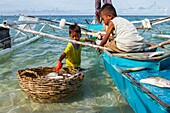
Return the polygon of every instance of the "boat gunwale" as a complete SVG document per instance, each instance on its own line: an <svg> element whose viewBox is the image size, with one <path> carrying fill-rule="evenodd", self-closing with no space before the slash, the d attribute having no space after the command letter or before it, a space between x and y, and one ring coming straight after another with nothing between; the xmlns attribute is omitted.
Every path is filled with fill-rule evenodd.
<svg viewBox="0 0 170 113"><path fill-rule="evenodd" d="M139 55L146 54L155 53L153 52L146 52L132 53L110 53L110 52L106 50L103 52L105 52L111 56L122 58L133 60L144 61L159 61L165 58L170 57L170 51L168 51L165 53L166 54L159 57L152 57L140 58L136 58L128 55L131 55L129 54L135 55L135 54ZM127 56L124 55L128 54L127 55Z"/></svg>

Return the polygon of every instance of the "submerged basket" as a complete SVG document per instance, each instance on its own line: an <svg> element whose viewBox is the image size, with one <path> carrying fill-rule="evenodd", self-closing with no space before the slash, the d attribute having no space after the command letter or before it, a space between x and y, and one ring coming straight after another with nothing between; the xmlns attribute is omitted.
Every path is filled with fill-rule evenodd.
<svg viewBox="0 0 170 113"><path fill-rule="evenodd" d="M17 72L19 84L23 92L24 91L28 97L29 98L35 102L45 103L52 102L60 102L74 94L74 92L78 90L82 84L82 83L84 76L82 73L75 73L75 70L65 69L64 68L64 73L68 73L72 76L71 77L55 78L50 78L44 77L48 74L52 72L55 72L55 68L53 67L40 67L36 68L33 68L29 69L29 68L21 70L17 70L19 71Z"/></svg>

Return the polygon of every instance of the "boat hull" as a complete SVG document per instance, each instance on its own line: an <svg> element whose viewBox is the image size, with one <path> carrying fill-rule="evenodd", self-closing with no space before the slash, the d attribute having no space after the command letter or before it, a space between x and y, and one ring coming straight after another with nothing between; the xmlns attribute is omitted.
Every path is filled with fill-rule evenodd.
<svg viewBox="0 0 170 113"><path fill-rule="evenodd" d="M11 52L25 45L29 45L28 44L33 42L39 39L41 36L37 35L37 36L31 38L18 44L14 45L13 44L11 48L7 48L0 51L0 55L2 56L3 55Z"/></svg>
<svg viewBox="0 0 170 113"><path fill-rule="evenodd" d="M118 88L129 104L136 113L169 113L170 111L170 110L169 106L164 103L155 96L151 94L148 93L150 92L146 89L138 82L131 76L129 74L123 73L123 72L118 64L122 62L127 66L126 64L128 64L130 66L136 65L135 60L130 61L129 59L120 58L112 56L104 52L103 57L103 61L105 69L108 73L112 79L115 84ZM157 65L155 64L159 62L143 62L143 64L142 61L138 64L142 64L142 66L148 66L149 68L149 63L151 63L150 66L154 65L152 64ZM165 59L168 60L170 59ZM136 62L138 62L137 60ZM163 62L162 64L164 64Z"/></svg>

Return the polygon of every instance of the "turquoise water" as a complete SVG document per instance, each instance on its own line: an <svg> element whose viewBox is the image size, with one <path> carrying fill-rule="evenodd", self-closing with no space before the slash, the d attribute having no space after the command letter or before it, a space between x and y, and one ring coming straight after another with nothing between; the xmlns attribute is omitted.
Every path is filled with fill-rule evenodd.
<svg viewBox="0 0 170 113"><path fill-rule="evenodd" d="M120 106L124 113L133 113L133 111L130 107L126 101L122 96L117 88L111 81L109 77L105 71L103 66L102 61L98 56L97 52L92 48L88 47L83 48L82 55L82 60L81 67L89 70L84 73L85 77L81 89L77 92L71 98L67 100L62 103L42 104L31 102L21 90L18 84L18 80L16 74L17 70L25 68L31 68L41 66L55 66L55 64L67 44L68 43L62 41L53 39L46 37L42 37L37 41L35 42L23 47L3 56L1 56L0 61L0 112L5 113L57 113L114 113L121 113ZM152 31L139 31L145 38L145 40L157 43L167 40L168 39L164 39L152 38L151 35L153 33L158 33L158 31L162 31L163 33L170 34L169 27L170 23L167 22L154 27ZM40 16L44 18L55 19L59 20L64 17L68 22L75 22L85 24L85 19L91 21L94 16ZM63 37L68 38L68 29L62 30L54 30L54 32L51 28L47 27L42 31L44 32ZM154 17L136 16L135 17L129 16L124 16L131 21L136 20L140 20L146 18L158 18ZM14 16L2 16L0 22L6 19L10 21L17 20L18 17ZM11 35L15 34L12 30ZM117 103L116 99L120 100ZM120 107L118 105L119 102Z"/></svg>

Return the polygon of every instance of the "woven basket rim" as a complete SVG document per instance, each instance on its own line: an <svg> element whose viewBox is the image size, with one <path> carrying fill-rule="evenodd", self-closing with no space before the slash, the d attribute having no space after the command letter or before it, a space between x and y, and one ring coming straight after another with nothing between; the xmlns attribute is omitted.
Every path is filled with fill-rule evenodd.
<svg viewBox="0 0 170 113"><path fill-rule="evenodd" d="M78 76L83 76L81 75L85 76L84 75L82 72L78 72L78 73L72 75L72 77L68 78L69 77L57 78L52 78L44 77L40 77L40 75L39 75L31 69L36 69L47 68L45 67L49 68L53 68L55 67L42 66L41 67L35 68L28 68L22 69L17 71L18 78L22 79L23 78L28 77L26 76L22 77L20 76L24 75L24 71L26 74L26 72L35 74L37 78L34 78L31 80L36 82L38 80L46 80L44 81L53 80L69 80L74 79ZM66 69L65 67L64 69ZM20 72L21 70L21 74ZM55 72L54 70L53 72ZM44 74L43 76L45 76Z"/></svg>

